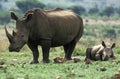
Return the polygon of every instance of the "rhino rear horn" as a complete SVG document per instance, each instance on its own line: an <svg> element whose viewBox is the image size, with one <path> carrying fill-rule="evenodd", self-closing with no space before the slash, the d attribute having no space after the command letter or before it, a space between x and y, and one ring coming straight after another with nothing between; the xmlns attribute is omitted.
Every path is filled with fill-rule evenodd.
<svg viewBox="0 0 120 79"><path fill-rule="evenodd" d="M114 48L116 44L114 42L111 47L112 48Z"/></svg>
<svg viewBox="0 0 120 79"><path fill-rule="evenodd" d="M13 38L13 37L7 30L6 25L5 28L6 35L10 43L12 42Z"/></svg>

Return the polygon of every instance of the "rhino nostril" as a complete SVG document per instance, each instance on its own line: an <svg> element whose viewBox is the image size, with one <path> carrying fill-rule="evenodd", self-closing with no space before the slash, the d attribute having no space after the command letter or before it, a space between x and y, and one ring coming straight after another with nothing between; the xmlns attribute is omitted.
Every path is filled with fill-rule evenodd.
<svg viewBox="0 0 120 79"><path fill-rule="evenodd" d="M19 47L16 47L16 50L19 50Z"/></svg>

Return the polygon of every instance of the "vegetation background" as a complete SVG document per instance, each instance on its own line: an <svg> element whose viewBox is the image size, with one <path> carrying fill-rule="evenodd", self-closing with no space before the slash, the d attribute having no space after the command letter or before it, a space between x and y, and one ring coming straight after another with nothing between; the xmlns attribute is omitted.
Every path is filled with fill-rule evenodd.
<svg viewBox="0 0 120 79"><path fill-rule="evenodd" d="M120 47L120 40L119 42L120 36L120 0L0 0L0 79L120 79ZM56 48L52 48L50 52L51 52L50 55L51 63L47 64L43 64L42 62L36 65L25 64L32 58L32 54L30 50L27 46L24 46L20 52L18 53L14 52L10 53L8 50L9 43L7 39L4 30L4 28L5 24L8 28L9 26L9 30L12 34L12 29L14 29L15 25L15 21L11 20L10 15L10 11L14 11L19 17L23 16L24 12L32 8L40 8L48 10L56 8L56 7L60 7L65 9L69 9L80 15L83 19L84 23L84 32L83 36L80 41L79 41L73 54L73 57L77 57L81 59L81 61L77 63L71 63L69 62L61 64L55 64L53 60L56 57L62 57L64 56L64 52L62 47ZM117 48L113 49L115 53L116 59L111 61L103 61L105 62L97 61L93 61L92 64L87 64L84 62L85 54L85 49L90 46L97 45L95 44L100 44L103 39L108 45L109 42L112 46L113 41L114 42L116 43L116 47ZM41 51L41 48L39 48L40 54L40 60L39 58L40 62L42 57ZM102 69L106 69L103 72ZM3 65L1 64L4 63Z"/></svg>

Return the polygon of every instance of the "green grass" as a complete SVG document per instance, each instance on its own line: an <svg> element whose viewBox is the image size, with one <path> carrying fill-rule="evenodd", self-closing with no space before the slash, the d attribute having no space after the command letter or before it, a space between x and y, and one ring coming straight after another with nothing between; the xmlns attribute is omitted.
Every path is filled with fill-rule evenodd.
<svg viewBox="0 0 120 79"><path fill-rule="evenodd" d="M47 64L41 62L42 58L41 48L39 48L40 55L39 60L40 63L38 64L34 64L32 65L27 63L31 61L32 59L32 54L30 50L29 50L27 46L23 47L21 51L19 53L13 52L9 52L7 48L9 45L8 46L8 41L3 39L3 40L0 41L0 62L4 62L5 63L1 68L1 64L0 67L0 79L109 79L113 76L120 71L120 53L119 38L120 40L119 33L120 35L119 25L109 26L109 29L108 26L100 25L85 25L84 33L83 36L80 41L77 45L76 49L75 49L72 57L77 57L81 59L81 61L77 63L68 62L59 64L54 63L53 59L56 57L62 57L64 56L64 52L62 47L58 48L54 48L50 50L50 58L51 62ZM85 50L88 46L92 46L98 44L100 44L103 39L105 42L109 42L111 45L114 41L116 44L116 46L114 50L116 58L115 60L111 61L102 61L104 62L98 61L92 61L92 64L85 64L84 60L85 56ZM107 38L103 35L114 35L112 34L111 34L111 30L115 32L116 36L116 40L114 37L111 41L111 37L107 37ZM99 69L104 68L106 69L106 71L102 71ZM4 31L1 31L1 35L3 32ZM60 78L55 78L57 77L62 77ZM1 38L3 38L2 35Z"/></svg>
<svg viewBox="0 0 120 79"><path fill-rule="evenodd" d="M8 52L8 50L4 51L0 53L0 62L5 62L5 63L1 69L0 67L0 79L58 79L55 77L62 77L59 79L104 79L109 78L115 74L116 73L117 73L120 68L120 62L119 48L115 49L114 51L118 53L115 53L115 54L117 58L115 60L111 61L102 61L104 62L98 61L93 61L92 64L85 64L84 60L85 50L79 49L77 48L74 52L73 56L76 56L76 53L80 51L80 52L77 57L81 58L81 61L77 63L68 62L59 64L54 63L53 60L54 58L59 56L62 57L64 56L63 50L60 50L63 48L52 49L50 54L50 58L51 62L47 64L41 62L42 57L41 50L42 49L38 49L40 50L40 57L39 59L40 63L38 64L32 64L32 65L28 63L32 58L32 54L30 52L32 51L28 50L30 49L24 50L28 47L24 47L21 51L20 53L12 52ZM101 71L99 70L103 67L106 68L106 71Z"/></svg>

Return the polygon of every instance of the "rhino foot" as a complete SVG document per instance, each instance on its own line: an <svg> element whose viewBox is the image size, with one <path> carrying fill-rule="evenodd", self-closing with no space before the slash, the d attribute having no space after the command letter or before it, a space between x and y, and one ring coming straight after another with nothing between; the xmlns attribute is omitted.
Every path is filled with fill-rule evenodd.
<svg viewBox="0 0 120 79"><path fill-rule="evenodd" d="M43 63L50 63L50 60L42 60Z"/></svg>

